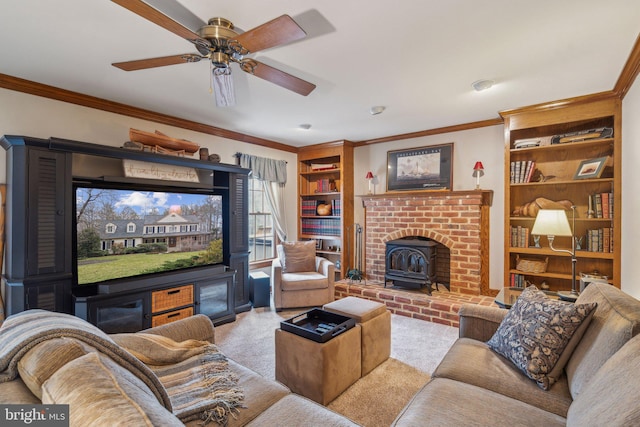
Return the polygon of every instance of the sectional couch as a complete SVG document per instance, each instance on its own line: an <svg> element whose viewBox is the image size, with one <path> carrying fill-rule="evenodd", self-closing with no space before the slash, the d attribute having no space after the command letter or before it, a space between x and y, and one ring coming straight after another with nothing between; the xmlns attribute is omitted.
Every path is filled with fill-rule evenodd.
<svg viewBox="0 0 640 427"><path fill-rule="evenodd" d="M640 405L637 398L640 375L640 302L611 286L593 283L578 298L577 304L597 303L557 382L545 391L507 359L491 350L487 343L498 329L509 310L465 304L460 311L460 336L432 375L432 379L416 394L394 421L393 426L630 426L640 425ZM229 359L229 367L237 376L244 393L244 402L235 415L229 418L228 426L355 426L352 421L310 400L294 394L280 383L269 380ZM214 342L214 327L206 316L199 315L145 331L180 342L191 339ZM45 378L24 378L20 377L0 383L0 404L37 404L44 401L33 388L34 379L46 384L42 390L65 386L64 377L57 381ZM130 405L147 412L153 425L182 425L181 421L158 402L162 399L149 398L148 390L141 394L142 385L128 395ZM106 389L98 376L86 371L88 392L83 394L84 402L76 406L76 415L99 414L98 396ZM129 385L133 380L117 367L102 363L110 379ZM50 352L33 358L49 367L60 363L60 358ZM98 417L93 425L117 425L119 413L110 416L106 410L103 418ZM185 422L189 426L201 425L199 420ZM80 349L79 355L85 354L87 349ZM57 372L65 371L66 367L60 366ZM121 406L120 413L130 409ZM31 350L37 354L38 345ZM75 425L88 425L81 421ZM22 371L30 371L27 365Z"/></svg>
<svg viewBox="0 0 640 427"><path fill-rule="evenodd" d="M460 337L454 344L432 375L432 379L417 393L395 420L393 426L546 426L640 426L640 404L638 398L640 381L640 302L610 285L591 283L577 299L576 304L598 304L576 346L569 356L562 374L548 390L544 390L528 377L509 360L490 349L487 343L498 329L509 310L465 304L460 311Z"/></svg>
<svg viewBox="0 0 640 427"><path fill-rule="evenodd" d="M94 426L137 425L170 426L185 425L161 403L162 398L156 398L148 391L158 384L143 385L126 370L104 358L96 356L96 348L86 344L86 340L64 337L40 342L21 356L20 376L9 381L0 377L0 404L28 404L55 403L56 395L71 399L71 426ZM277 382L265 378L228 358L228 366L238 379L238 383L244 394L242 405L228 420L228 427L247 426L357 426L350 420L306 398L291 393L288 388ZM214 342L214 328L209 318L203 315L198 315L144 331L180 342L191 340ZM6 322L0 330L0 341L11 334ZM202 421L196 419L186 422L186 426L202 426ZM66 341L54 347L54 341ZM107 346L101 354L109 350L118 354ZM0 348L0 364L4 354ZM216 426L215 421L207 424ZM69 360L65 365L62 360Z"/></svg>

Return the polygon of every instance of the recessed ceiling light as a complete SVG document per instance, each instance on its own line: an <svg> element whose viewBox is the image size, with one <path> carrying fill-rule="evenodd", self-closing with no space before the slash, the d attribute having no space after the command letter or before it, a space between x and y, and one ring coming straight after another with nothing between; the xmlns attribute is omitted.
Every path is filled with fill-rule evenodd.
<svg viewBox="0 0 640 427"><path fill-rule="evenodd" d="M481 91L486 90L492 87L494 83L494 81L492 80L488 80L484 79L486 80L478 80L472 83L472 87L477 91Z"/></svg>
<svg viewBox="0 0 640 427"><path fill-rule="evenodd" d="M372 106L370 109L370 114L373 115L377 115L383 112L386 108L385 106Z"/></svg>
<svg viewBox="0 0 640 427"><path fill-rule="evenodd" d="M311 124L305 123L299 125L299 129L304 130L309 130L312 126Z"/></svg>

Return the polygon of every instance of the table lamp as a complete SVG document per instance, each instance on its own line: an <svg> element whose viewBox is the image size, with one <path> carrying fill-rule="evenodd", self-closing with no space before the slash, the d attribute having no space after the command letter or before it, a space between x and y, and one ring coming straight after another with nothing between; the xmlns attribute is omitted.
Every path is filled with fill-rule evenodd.
<svg viewBox="0 0 640 427"><path fill-rule="evenodd" d="M531 233L533 235L546 235L548 239L550 249L557 252L564 252L570 254L572 263L571 292L559 291L558 294L562 300L575 301L579 294L576 288L576 266L577 260L575 246L575 241L572 229L569 224L566 212L565 210L545 209L540 209L536 217ZM571 237L571 250L567 249L557 249L553 247L553 243L555 236L567 236ZM575 206L571 206L572 212L573 230L575 230Z"/></svg>
<svg viewBox="0 0 640 427"><path fill-rule="evenodd" d="M476 190L480 189L480 177L484 175L484 168L482 162L478 161L477 161L474 166L473 170L473 174L472 176L476 178Z"/></svg>
<svg viewBox="0 0 640 427"><path fill-rule="evenodd" d="M366 178L368 182L368 194L372 194L371 184L373 179L374 179L374 176L370 170L366 175Z"/></svg>

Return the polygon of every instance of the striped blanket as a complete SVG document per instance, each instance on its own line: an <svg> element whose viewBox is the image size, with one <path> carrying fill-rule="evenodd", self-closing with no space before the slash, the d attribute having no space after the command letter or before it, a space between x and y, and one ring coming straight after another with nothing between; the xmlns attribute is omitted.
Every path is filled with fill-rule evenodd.
<svg viewBox="0 0 640 427"><path fill-rule="evenodd" d="M191 340L176 342L169 338L153 334L138 333L134 334L120 334L111 336L117 343L128 350L152 369L166 388L171 400L174 414L183 422L199 419L206 422L213 421L225 426L229 417L241 406L245 396L238 384L238 377L229 369L227 359L214 344L204 341Z"/></svg>

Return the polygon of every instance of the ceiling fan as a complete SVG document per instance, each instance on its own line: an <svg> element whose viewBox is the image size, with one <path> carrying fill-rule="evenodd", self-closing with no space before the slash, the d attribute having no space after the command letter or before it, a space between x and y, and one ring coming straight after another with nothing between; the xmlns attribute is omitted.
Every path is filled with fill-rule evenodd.
<svg viewBox="0 0 640 427"><path fill-rule="evenodd" d="M112 65L125 71L131 71L177 64L197 62L207 58L211 63L215 88L216 102L218 106L229 106L235 103L230 65L236 62L241 70L299 94L306 96L315 89L316 85L246 56L252 53L304 38L307 34L289 15L283 15L257 27L245 32L236 29L230 20L215 17L195 32L187 28L166 15L159 10L140 0L111 0L115 3L148 20L168 30L194 44L199 54L190 53L138 60L114 63Z"/></svg>

